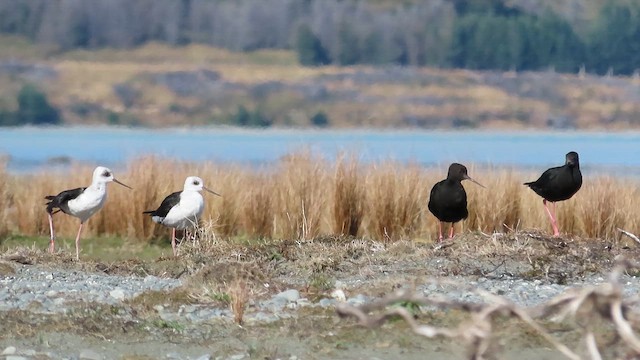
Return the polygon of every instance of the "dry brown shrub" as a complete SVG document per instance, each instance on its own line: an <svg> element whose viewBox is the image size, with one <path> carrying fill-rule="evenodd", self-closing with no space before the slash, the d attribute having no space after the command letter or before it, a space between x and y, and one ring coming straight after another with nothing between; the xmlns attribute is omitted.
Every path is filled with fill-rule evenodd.
<svg viewBox="0 0 640 360"><path fill-rule="evenodd" d="M570 203L574 206L570 209L562 209L567 211L563 212L560 225L571 233L579 233L589 237L598 238L609 238L617 234L617 228L630 229L637 229L638 221L625 212L632 208L634 199L637 199L638 188L624 180L618 180L608 177L603 177L592 181L587 181L576 196L576 200ZM566 224L568 221L576 224Z"/></svg>
<svg viewBox="0 0 640 360"><path fill-rule="evenodd" d="M235 279L230 285L227 291L231 299L230 304L231 311L232 311L234 316L234 320L237 324L242 325L243 323L244 312L249 298L249 293L248 286L246 281L242 279Z"/></svg>
<svg viewBox="0 0 640 360"><path fill-rule="evenodd" d="M363 221L364 213L365 195L364 178L361 174L361 170L357 159L353 156L347 159L343 154L337 160L336 168L334 177L333 206L333 234L357 237Z"/></svg>
<svg viewBox="0 0 640 360"><path fill-rule="evenodd" d="M310 239L319 236L325 209L327 189L327 165L320 157L313 156L309 151L305 151L284 157L280 162L274 174L274 209L276 213L275 227L274 231L278 237L285 239Z"/></svg>
<svg viewBox="0 0 640 360"><path fill-rule="evenodd" d="M428 193L425 184L422 180L422 171L415 165L408 166L397 163L388 162L378 165L373 165L368 168L366 181L367 199L366 209L368 222L367 227L368 235L376 239L391 241L413 236L420 229L421 221L421 213L426 206Z"/></svg>
<svg viewBox="0 0 640 360"><path fill-rule="evenodd" d="M491 170L479 172L477 176L472 167L469 171L472 177L487 188L482 188L468 181L463 182L468 195L468 201L469 217L466 222L467 229L478 230L489 233L496 231L503 231L516 228L521 217L520 205L521 201L519 194L524 188L512 171L493 171Z"/></svg>
<svg viewBox="0 0 640 360"><path fill-rule="evenodd" d="M249 174L245 182L247 186L242 193L242 204L240 204L241 219L241 223L243 227L243 233L252 238L264 238L268 239L273 237L275 217L273 193L275 186L273 176L261 172L256 174Z"/></svg>

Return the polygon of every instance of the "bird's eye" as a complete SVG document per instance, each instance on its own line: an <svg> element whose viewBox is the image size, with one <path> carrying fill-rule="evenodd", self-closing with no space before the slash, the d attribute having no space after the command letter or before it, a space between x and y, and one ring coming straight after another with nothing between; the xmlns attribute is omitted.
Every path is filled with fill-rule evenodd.
<svg viewBox="0 0 640 360"><path fill-rule="evenodd" d="M111 175L109 171L104 171L102 175L104 177L110 177Z"/></svg>
<svg viewBox="0 0 640 360"><path fill-rule="evenodd" d="M196 179L196 181L193 181L193 185L197 185L195 186L199 185L199 183Z"/></svg>

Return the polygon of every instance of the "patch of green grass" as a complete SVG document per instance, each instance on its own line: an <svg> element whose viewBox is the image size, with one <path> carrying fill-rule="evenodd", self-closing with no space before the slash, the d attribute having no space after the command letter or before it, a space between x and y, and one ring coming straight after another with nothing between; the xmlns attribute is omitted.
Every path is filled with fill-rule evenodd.
<svg viewBox="0 0 640 360"><path fill-rule="evenodd" d="M140 260L155 260L162 256L168 256L171 252L170 244L149 244L138 241L133 241L120 237L108 236L110 237L100 237L80 239L81 258L88 260L93 260L105 262L121 260L135 259ZM18 247L28 247L47 251L49 244L49 238L41 236L26 236L14 235L0 240L0 252L6 252ZM61 237L56 239L56 251L61 251L75 254L75 239Z"/></svg>
<svg viewBox="0 0 640 360"><path fill-rule="evenodd" d="M156 311L152 308L157 305L167 306L176 308L180 305L193 303L194 301L185 290L181 288L178 288L170 291L147 291L139 295L132 299L126 300L125 303L144 311Z"/></svg>
<svg viewBox="0 0 640 360"><path fill-rule="evenodd" d="M310 276L308 286L311 288L316 289L320 291L326 291L331 290L334 286L334 280L325 273L314 273Z"/></svg>
<svg viewBox="0 0 640 360"><path fill-rule="evenodd" d="M419 304L411 301L400 301L393 304L392 303L392 307L400 307L404 308L411 314L415 317L416 317L421 313L420 306Z"/></svg>
<svg viewBox="0 0 640 360"><path fill-rule="evenodd" d="M210 295L212 299L212 300L220 302L227 304L231 303L231 297L228 293L224 292L217 292Z"/></svg>
<svg viewBox="0 0 640 360"><path fill-rule="evenodd" d="M180 333L184 331L185 330L185 326L179 322L177 321L169 321L160 319L156 319L151 323L156 327L162 329L169 329L174 331L175 332Z"/></svg>

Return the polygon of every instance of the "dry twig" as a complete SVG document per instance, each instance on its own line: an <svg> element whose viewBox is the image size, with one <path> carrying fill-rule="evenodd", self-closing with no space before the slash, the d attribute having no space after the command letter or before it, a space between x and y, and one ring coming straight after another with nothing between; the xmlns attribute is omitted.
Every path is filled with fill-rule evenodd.
<svg viewBox="0 0 640 360"><path fill-rule="evenodd" d="M628 319L631 313L629 302L623 299L620 277L628 267L635 265L623 258L618 258L607 282L597 286L592 286L581 289L571 289L545 303L529 309L521 308L503 297L497 296L480 289L473 290L487 300L486 304L455 301L439 296L426 297L401 290L373 302L356 307L345 303L337 304L336 311L342 317L355 317L361 325L369 328L378 327L391 318L398 316L406 322L416 334L430 338L440 336L464 340L468 344L471 359L483 359L489 347L492 333L492 320L497 316L517 318L541 336L569 359L579 360L580 356L552 336L536 319L542 319L555 313L560 320L568 316L580 319L577 323L584 328L584 339L588 353L592 359L602 359L592 328L594 319L599 318L612 322L617 335L635 354L640 355L640 341L636 336ZM471 313L471 320L460 323L457 328L439 327L418 323L405 308L388 306L400 302L406 302L446 309L457 309ZM381 314L369 314L379 310Z"/></svg>

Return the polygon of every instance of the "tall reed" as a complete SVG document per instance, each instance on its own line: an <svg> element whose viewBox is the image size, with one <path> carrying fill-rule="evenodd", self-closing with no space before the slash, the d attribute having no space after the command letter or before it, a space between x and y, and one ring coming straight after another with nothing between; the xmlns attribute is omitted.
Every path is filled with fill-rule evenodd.
<svg viewBox="0 0 640 360"><path fill-rule="evenodd" d="M131 190L113 184L108 187L108 198L104 208L87 222L85 236L113 234L139 242L168 237L169 230L152 222L142 211L156 208L167 194L181 190L186 176L197 175L203 178L206 186L220 193L222 198L204 192L206 209L202 220L215 225L211 227L219 238L240 237L272 239L310 239L320 236L356 236L388 241L404 238L420 238L435 239L437 235L437 221L426 208L431 187L446 176L445 164L434 169L395 162L361 163L356 156L340 154L336 159L324 159L308 151L289 154L275 163L256 168L234 164L191 163L153 157L143 157L133 160L123 169L114 169L116 178L135 188ZM510 170L478 169L468 163L469 174L487 187L483 188L469 182L463 183L468 193L469 218L458 226L458 231L502 232L511 229L538 229L550 233L551 228L540 197L521 183L537 175ZM561 232L587 238L612 238L618 236L617 228L640 234L640 219L634 201L640 194L640 182L630 179L623 180L602 176L585 178L583 188L571 199L557 204L557 214ZM12 233L33 236L49 235L43 196L79 186L86 186L91 182L92 167L78 165L62 176L48 173L14 175L0 167L0 237ZM58 236L73 238L79 221L62 213L54 216Z"/></svg>

